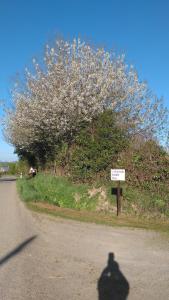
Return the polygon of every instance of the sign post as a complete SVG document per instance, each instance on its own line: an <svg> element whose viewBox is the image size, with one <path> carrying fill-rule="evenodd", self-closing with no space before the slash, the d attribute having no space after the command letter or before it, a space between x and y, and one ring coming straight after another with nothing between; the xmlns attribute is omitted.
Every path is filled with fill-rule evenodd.
<svg viewBox="0 0 169 300"><path fill-rule="evenodd" d="M117 187L117 191L116 195L117 199L117 215L118 217L121 212L121 206L122 208L121 199L121 194L120 181L125 181L125 170L123 169L111 169L111 179L112 181L116 181L118 182Z"/></svg>
<svg viewBox="0 0 169 300"><path fill-rule="evenodd" d="M117 217L120 213L121 215L121 203L120 188L120 181L118 181L117 190Z"/></svg>

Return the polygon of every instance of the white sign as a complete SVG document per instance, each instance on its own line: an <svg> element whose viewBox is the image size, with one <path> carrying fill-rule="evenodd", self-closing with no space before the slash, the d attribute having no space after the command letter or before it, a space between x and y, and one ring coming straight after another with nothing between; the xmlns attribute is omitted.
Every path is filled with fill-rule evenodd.
<svg viewBox="0 0 169 300"><path fill-rule="evenodd" d="M125 181L125 169L111 169L111 180L116 181Z"/></svg>

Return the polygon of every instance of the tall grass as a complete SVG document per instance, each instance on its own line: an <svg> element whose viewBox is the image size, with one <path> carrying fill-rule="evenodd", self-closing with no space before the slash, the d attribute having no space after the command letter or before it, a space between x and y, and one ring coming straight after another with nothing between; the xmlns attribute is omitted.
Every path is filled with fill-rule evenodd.
<svg viewBox="0 0 169 300"><path fill-rule="evenodd" d="M18 189L22 199L28 202L46 202L60 207L90 210L103 210L116 213L116 196L111 194L111 188L116 186L112 182L104 183L97 183L93 186L86 184L75 184L65 177L56 177L49 175L39 174L35 177L30 179L19 179L17 182ZM123 192L123 201L122 206L124 214L158 218L169 217L169 212L168 199L160 199L157 194L152 194L147 191L142 191L137 188L127 186L126 183L122 184ZM100 202L101 191L105 191L107 197ZM96 192L92 196L88 192L95 188ZM103 201L108 201L108 208L104 205ZM97 191L101 188L100 192Z"/></svg>
<svg viewBox="0 0 169 300"><path fill-rule="evenodd" d="M74 184L64 177L56 177L42 174L38 174L36 177L29 179L19 179L17 183L18 189L22 199L25 201L39 201L43 202L44 201L57 206L71 208L82 209L86 209L91 210L95 208L97 201L97 196L89 197L88 191L89 187L87 184Z"/></svg>

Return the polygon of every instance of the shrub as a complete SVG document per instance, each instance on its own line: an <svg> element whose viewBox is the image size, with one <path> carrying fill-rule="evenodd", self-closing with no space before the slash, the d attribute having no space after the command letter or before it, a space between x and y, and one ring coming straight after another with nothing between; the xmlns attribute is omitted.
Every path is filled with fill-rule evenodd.
<svg viewBox="0 0 169 300"><path fill-rule="evenodd" d="M121 128L117 127L115 120L115 115L112 111L108 110L102 113L89 124L84 124L79 132L76 136L75 141L75 145L71 157L71 170L74 178L83 179L90 179L96 174L106 170L111 164L112 160L116 161L118 153L126 148L128 144L127 136Z"/></svg>

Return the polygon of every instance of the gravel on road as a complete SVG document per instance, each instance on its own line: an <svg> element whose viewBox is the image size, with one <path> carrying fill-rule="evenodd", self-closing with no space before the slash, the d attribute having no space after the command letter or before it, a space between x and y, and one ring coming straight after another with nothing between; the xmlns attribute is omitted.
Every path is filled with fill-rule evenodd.
<svg viewBox="0 0 169 300"><path fill-rule="evenodd" d="M114 227L85 223L57 218L50 216L29 211L19 199L16 190L16 185L15 181L5 180L7 181L0 180L0 300L7 300L77 300L123 300L127 299L132 300L169 300L169 239L166 235L151 231Z"/></svg>

